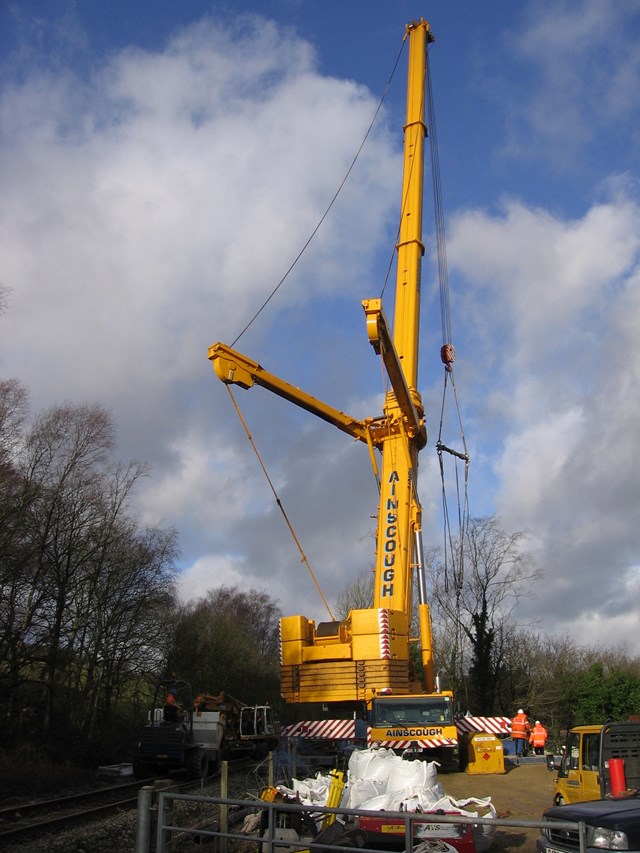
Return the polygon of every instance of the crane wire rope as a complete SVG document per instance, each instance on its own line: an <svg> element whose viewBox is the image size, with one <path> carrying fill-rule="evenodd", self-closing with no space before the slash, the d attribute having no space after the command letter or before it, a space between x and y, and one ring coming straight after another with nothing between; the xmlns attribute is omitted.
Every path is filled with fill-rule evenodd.
<svg viewBox="0 0 640 853"><path fill-rule="evenodd" d="M371 121L351 163L325 211L301 249L283 276L260 307L232 342L233 347L260 315L284 283L312 241L327 217L353 170L376 122L393 80L404 49L405 38L402 43L391 72ZM275 488L230 387L226 385L233 405L254 451L279 508L282 513L288 528L301 556L301 560L305 565L327 610L332 621L335 621L330 607L323 593ZM381 484L376 477L379 489Z"/></svg>
<svg viewBox="0 0 640 853"><path fill-rule="evenodd" d="M442 487L443 515L445 592L448 592L449 568L449 554L451 554L456 616L456 641L461 670L463 666L463 648L462 627L460 614L462 593L464 581L464 543L469 523L469 509L468 488L470 459L462 422L453 369L455 354L452 337L446 244L435 113L432 83L427 50L426 65L429 138L430 142L439 285L442 334L441 359L445 368L438 440L436 447L438 455ZM452 392L464 452L455 450L445 445L442 440L445 416L445 403L449 384ZM458 523L458 543L456 548L451 526L445 479L445 470L443 456L445 452L454 457ZM458 460L464 462L464 485L461 496L461 489Z"/></svg>
<svg viewBox="0 0 640 853"><path fill-rule="evenodd" d="M392 70L374 114L353 159L327 207L309 236L287 270L257 311L240 332L231 344L233 348L267 306L293 270L318 232L333 207L356 164L380 113L394 77L402 54L404 45L403 41Z"/></svg>
<svg viewBox="0 0 640 853"><path fill-rule="evenodd" d="M393 264L397 254L402 224L403 219L405 215L405 211L409 196L409 189L413 172L413 167L415 163L415 158L411 158L411 165L407 179L407 191L404 198L401 199L401 207L396 234L394 242L394 246L390 254L389 261L380 294L380 298L382 298L386 290L391 274ZM422 96L424 100L424 82L421 88ZM425 48L428 57L428 44Z"/></svg>
<svg viewBox="0 0 640 853"><path fill-rule="evenodd" d="M228 383L226 386L233 405L243 426L246 435L252 447L273 494L277 505L280 510L297 547L301 557L301 562L305 564L320 596L329 614L331 621L335 621L332 611L321 589L306 555L296 534L292 524L288 516L259 452L233 393Z"/></svg>

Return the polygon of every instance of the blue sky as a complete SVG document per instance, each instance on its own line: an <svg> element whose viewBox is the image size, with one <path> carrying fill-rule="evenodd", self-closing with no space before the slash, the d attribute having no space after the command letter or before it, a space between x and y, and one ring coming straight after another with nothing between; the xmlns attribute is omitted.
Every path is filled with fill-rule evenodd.
<svg viewBox="0 0 640 853"><path fill-rule="evenodd" d="M62 400L102 402L114 415L121 457L149 460L154 472L140 490L136 510L143 522L177 526L182 550L182 595L189 599L225 582L265 589L287 612L319 617L323 612L226 395L205 357L210 344L235 338L287 270L321 217L361 143L398 56L406 22L424 15L437 38L430 51L447 233L456 378L472 460L470 498L472 515L498 514L509 531L527 531L530 554L546 575L514 614L522 623L588 643L620 642L639 654L640 554L637 413L640 396L640 138L640 7L631 0L516 3L296 2L5 2L0 7L1 282L9 289L9 307L0 320L0 376L17 378L30 388L34 413ZM403 54L375 130L330 215L286 282L237 346L265 367L342 410L364 417L381 412L380 368L367 341L360 301L380 294L393 248L399 201L407 53ZM371 563L376 493L366 451L324 424L257 389L237 397L291 519L329 600ZM435 443L442 382L433 218L427 189L420 382L432 441L421 457L420 479L427 546L442 541Z"/></svg>

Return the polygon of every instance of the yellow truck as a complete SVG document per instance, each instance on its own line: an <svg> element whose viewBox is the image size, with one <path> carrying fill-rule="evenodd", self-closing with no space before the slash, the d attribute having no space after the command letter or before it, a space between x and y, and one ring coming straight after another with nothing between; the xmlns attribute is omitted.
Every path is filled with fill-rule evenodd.
<svg viewBox="0 0 640 853"><path fill-rule="evenodd" d="M616 785L612 785L612 770L615 782L621 773L625 790L632 790L640 787L640 721L608 722L603 725L587 725L574 727L569 731L563 753L558 766L555 760L548 761L549 770L559 770L555 782L554 805L601 799L615 792Z"/></svg>

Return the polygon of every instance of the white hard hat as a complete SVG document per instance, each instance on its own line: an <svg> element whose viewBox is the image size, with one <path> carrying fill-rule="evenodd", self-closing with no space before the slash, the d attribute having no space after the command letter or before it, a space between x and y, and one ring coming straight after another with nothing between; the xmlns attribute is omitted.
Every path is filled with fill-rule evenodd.
<svg viewBox="0 0 640 853"><path fill-rule="evenodd" d="M540 725L540 721L538 720L536 720L535 723L535 725Z"/></svg>
<svg viewBox="0 0 640 853"><path fill-rule="evenodd" d="M518 714L522 714L524 713L523 709L519 709L518 712Z"/></svg>

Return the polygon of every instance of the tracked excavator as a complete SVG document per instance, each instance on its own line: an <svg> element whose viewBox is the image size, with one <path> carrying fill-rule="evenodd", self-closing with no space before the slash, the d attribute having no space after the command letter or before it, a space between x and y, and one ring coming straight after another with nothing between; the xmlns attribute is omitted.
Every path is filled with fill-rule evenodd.
<svg viewBox="0 0 640 853"><path fill-rule="evenodd" d="M382 359L390 384L381 415L360 419L351 417L268 372L258 363L220 342L210 347L208 356L220 381L247 389L259 385L330 423L367 447L380 489L377 531L374 606L350 611L346 619L318 623L299 614L281 619L281 693L289 708L295 708L297 722L288 728L289 735L332 744L359 740L363 745L388 747L402 753L456 763L458 746L452 692L441 689L435 673L422 541L422 512L417 490L419 453L427 443L424 408L417 388L421 268L423 254L422 227L425 120L426 50L433 39L428 22L422 19L406 26L409 45L407 111L405 128L403 178L393 330L377 297L362 302L368 337L375 353ZM422 681L414 675L409 644L419 641ZM410 636L414 586L418 593L419 637Z"/></svg>

